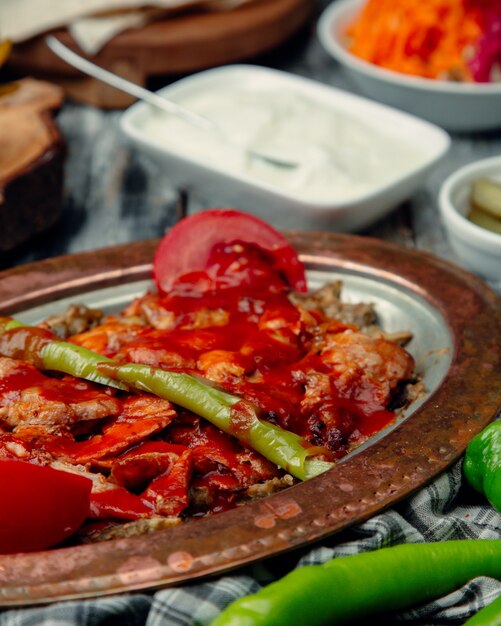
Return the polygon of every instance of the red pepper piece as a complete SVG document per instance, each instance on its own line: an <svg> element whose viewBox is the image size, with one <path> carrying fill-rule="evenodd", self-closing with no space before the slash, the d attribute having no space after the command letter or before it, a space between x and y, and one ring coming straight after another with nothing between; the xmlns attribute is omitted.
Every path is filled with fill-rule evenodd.
<svg viewBox="0 0 501 626"><path fill-rule="evenodd" d="M187 449L178 459L173 465L171 470L163 474L154 480L142 495L143 500L152 504L159 515L170 516L177 516L189 505L189 497L188 490L193 466L192 459L192 451Z"/></svg>
<svg viewBox="0 0 501 626"><path fill-rule="evenodd" d="M40 550L57 544L73 534L85 520L89 512L89 499L92 483L89 479L72 473L56 470L48 466L43 466L12 460L0 460L0 553L10 553Z"/></svg>

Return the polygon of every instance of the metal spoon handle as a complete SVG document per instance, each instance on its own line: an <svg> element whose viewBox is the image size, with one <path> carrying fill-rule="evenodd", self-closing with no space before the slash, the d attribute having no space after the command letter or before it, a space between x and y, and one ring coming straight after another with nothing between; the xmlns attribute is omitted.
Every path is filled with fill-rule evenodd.
<svg viewBox="0 0 501 626"><path fill-rule="evenodd" d="M216 126L211 120L186 109L180 105L119 76L83 58L71 50L52 35L48 35L45 39L47 46L58 56L77 69L95 78L150 104L155 107L160 108L170 113L174 114L199 127L205 130L216 130Z"/></svg>
<svg viewBox="0 0 501 626"><path fill-rule="evenodd" d="M246 146L239 145L233 138L228 136L216 122L161 96L119 76L87 60L71 50L51 34L45 37L46 45L59 57L80 71L133 96L155 107L177 116L189 123L203 130L217 133L220 138L230 145L236 146L250 156L275 166L289 169L294 168L299 164L277 156L265 153Z"/></svg>

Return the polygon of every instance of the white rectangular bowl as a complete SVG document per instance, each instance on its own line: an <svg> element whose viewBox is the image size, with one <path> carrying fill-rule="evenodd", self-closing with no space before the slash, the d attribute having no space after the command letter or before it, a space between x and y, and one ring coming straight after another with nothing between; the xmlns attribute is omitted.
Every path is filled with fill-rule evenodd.
<svg viewBox="0 0 501 626"><path fill-rule="evenodd" d="M332 200L321 202L306 201L292 193L246 175L227 171L222 167L197 157L189 158L159 139L147 135L142 128L142 123L151 113L150 106L139 101L122 114L121 126L125 134L138 149L151 156L159 165L163 174L177 187L204 198L215 197L222 206L229 206L255 214L282 228L324 229L342 231L355 231L373 223L410 196L422 183L430 169L448 150L450 139L447 133L434 125L392 108L303 77L271 69L248 65L234 65L209 70L187 77L159 91L165 97L182 103L183 99L208 89L220 89L227 85L239 85L247 89L272 89L296 94L302 98L360 120L363 124L406 143L421 154L419 162L391 180L374 188L371 192L343 202Z"/></svg>

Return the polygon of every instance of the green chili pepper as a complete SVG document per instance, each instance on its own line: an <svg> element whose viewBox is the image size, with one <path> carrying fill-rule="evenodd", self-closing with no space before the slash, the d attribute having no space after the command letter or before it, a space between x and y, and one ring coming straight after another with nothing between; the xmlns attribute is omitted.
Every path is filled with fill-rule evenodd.
<svg viewBox="0 0 501 626"><path fill-rule="evenodd" d="M121 389L127 389L127 387L113 379L102 374L96 367L98 363L102 363L108 359L83 347L66 342L59 341L55 341L44 346L41 354L44 365L44 369L58 371L62 372L91 381Z"/></svg>
<svg viewBox="0 0 501 626"><path fill-rule="evenodd" d="M465 622L464 626L501 626L501 595L489 605L479 611L471 618Z"/></svg>
<svg viewBox="0 0 501 626"><path fill-rule="evenodd" d="M338 626L369 615L400 610L429 601L456 589L475 577L483 575L501 579L501 540L464 540L424 544L406 544L352 556L332 560L323 565L301 567L293 571L280 580L267 586L255 594L243 598L233 603L212 622L211 626L279 626L291 624L307 624L311 626Z"/></svg>
<svg viewBox="0 0 501 626"><path fill-rule="evenodd" d="M170 401L203 417L228 434L236 437L244 444L258 452L277 465L301 480L306 480L329 469L333 464L314 457L322 450L295 434L259 419L254 406L238 397L211 386L198 378L182 373L169 371L138 364L121 364L105 363L99 366L100 371L127 384Z"/></svg>
<svg viewBox="0 0 501 626"><path fill-rule="evenodd" d="M463 466L465 476L474 489L484 494L496 511L501 512L501 420L490 424L479 434L472 439L467 448Z"/></svg>
<svg viewBox="0 0 501 626"><path fill-rule="evenodd" d="M80 346L50 338L50 334L36 335L22 334L26 326L15 320L0 319L0 334L4 333L0 347L2 355L28 360L41 369L57 371L127 390L130 385L168 400L203 417L294 476L301 480L309 479L331 468L334 464L318 458L324 449L312 445L306 440L293 433L259 419L254 406L238 397L216 388L207 382L184 373L172 372L137 364L125 364L109 359Z"/></svg>

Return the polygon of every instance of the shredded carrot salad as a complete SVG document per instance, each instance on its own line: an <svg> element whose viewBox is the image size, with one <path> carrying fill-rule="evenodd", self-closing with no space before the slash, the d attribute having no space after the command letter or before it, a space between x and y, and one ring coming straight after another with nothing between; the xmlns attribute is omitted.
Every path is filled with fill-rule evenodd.
<svg viewBox="0 0 501 626"><path fill-rule="evenodd" d="M347 34L350 39L349 51L369 62L399 72L428 78L456 80L473 80L468 62L473 53L474 46L482 34L483 13L478 6L466 0L369 0L361 13L349 28Z"/></svg>

